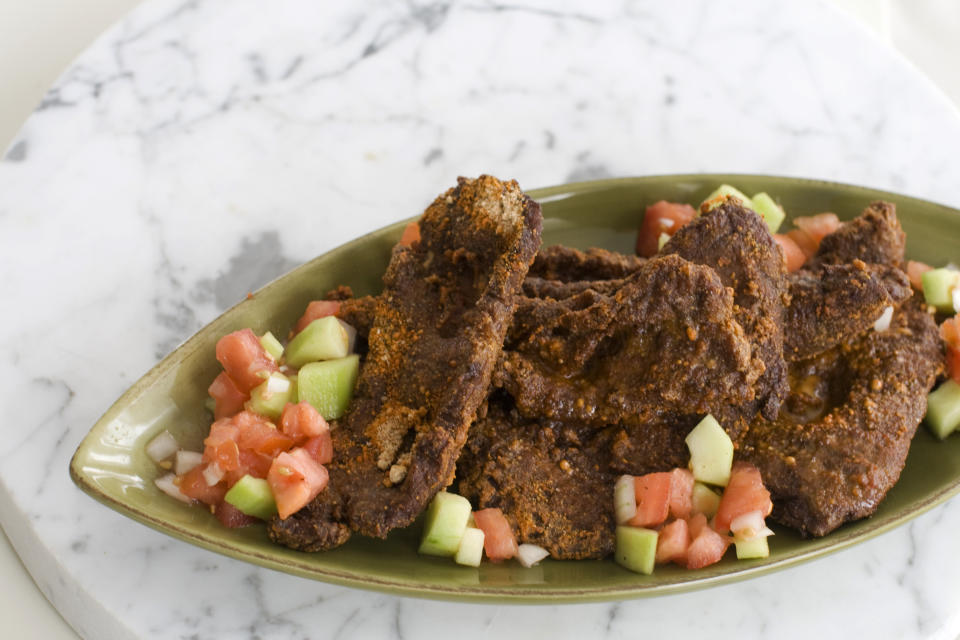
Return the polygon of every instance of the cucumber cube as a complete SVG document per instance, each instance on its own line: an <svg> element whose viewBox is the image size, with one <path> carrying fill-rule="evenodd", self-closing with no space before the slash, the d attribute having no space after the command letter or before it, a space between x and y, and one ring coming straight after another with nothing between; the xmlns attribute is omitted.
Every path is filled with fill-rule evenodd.
<svg viewBox="0 0 960 640"><path fill-rule="evenodd" d="M478 567L482 560L483 546L485 535L482 530L468 526L465 530L454 558L457 564L468 566Z"/></svg>
<svg viewBox="0 0 960 640"><path fill-rule="evenodd" d="M927 396L927 410L925 421L932 432L940 439L944 439L960 425L960 384L951 379L950 378Z"/></svg>
<svg viewBox="0 0 960 640"><path fill-rule="evenodd" d="M952 290L960 284L960 272L944 268L936 268L922 274L922 287L926 304L936 307L937 311L949 313L954 312Z"/></svg>
<svg viewBox="0 0 960 640"><path fill-rule="evenodd" d="M351 399L359 370L359 356L352 355L342 358L305 364L299 371L297 377L298 397L299 401L306 401L315 407L326 420L339 419L345 412Z"/></svg>
<svg viewBox="0 0 960 640"><path fill-rule="evenodd" d="M719 508L721 496L716 493L704 484L699 482L695 482L692 494L692 509L693 513L703 513L708 519L713 517Z"/></svg>
<svg viewBox="0 0 960 640"><path fill-rule="evenodd" d="M747 559L764 558L769 556L769 548L766 536L759 536L749 539L735 541L737 559Z"/></svg>
<svg viewBox="0 0 960 640"><path fill-rule="evenodd" d="M691 455L689 465L696 480L713 485L726 486L729 480L732 465L734 449L733 444L729 437L712 415L708 414L687 436L685 440Z"/></svg>
<svg viewBox="0 0 960 640"><path fill-rule="evenodd" d="M618 564L632 571L649 575L653 573L658 537L658 532L650 529L621 525L616 527L615 538L615 559Z"/></svg>
<svg viewBox="0 0 960 640"><path fill-rule="evenodd" d="M766 192L760 192L751 199L753 206L753 210L763 218L767 225L771 233L776 233L779 229L785 217L785 212Z"/></svg>
<svg viewBox="0 0 960 640"><path fill-rule="evenodd" d="M283 408L291 399L294 394L293 386L288 378L279 372L274 372L262 383L250 391L250 398L244 405L246 409L264 416L272 420L276 420L281 416Z"/></svg>
<svg viewBox="0 0 960 640"><path fill-rule="evenodd" d="M700 213L706 213L720 205L724 199L730 196L740 199L745 207L753 209L753 205L750 198L737 189L727 184L722 184L705 199L701 204L699 208Z"/></svg>
<svg viewBox="0 0 960 640"><path fill-rule="evenodd" d="M349 336L335 316L327 316L312 322L291 340L286 349L286 359L288 364L294 367L300 367L308 363L312 362L342 358L349 354Z"/></svg>
<svg viewBox="0 0 960 640"><path fill-rule="evenodd" d="M469 501L465 498L456 494L445 492L438 492L428 507L419 553L427 555L453 557L457 553L467 529L467 522L472 512L472 508Z"/></svg>
<svg viewBox="0 0 960 640"><path fill-rule="evenodd" d="M284 348L278 339L268 330L260 339L261 344L265 350L275 361L279 361L283 354Z"/></svg>
<svg viewBox="0 0 960 640"><path fill-rule="evenodd" d="M226 494L224 499L243 513L263 520L267 520L277 513L275 500L267 480L254 477L248 474L243 476Z"/></svg>

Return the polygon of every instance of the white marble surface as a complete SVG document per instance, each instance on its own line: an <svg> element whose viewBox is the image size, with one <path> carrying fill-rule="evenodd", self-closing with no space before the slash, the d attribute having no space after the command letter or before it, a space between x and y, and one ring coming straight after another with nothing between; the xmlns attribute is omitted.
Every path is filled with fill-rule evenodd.
<svg viewBox="0 0 960 640"><path fill-rule="evenodd" d="M284 1L273 3L157 0L144 5L97 41L61 78L0 161L0 296L7 312L0 316L0 405L6 437L0 447L0 519L44 593L83 637L494 637L575 635L629 637L641 630L675 636L698 630L755 637L857 636L951 638L960 633L960 560L954 550L960 503L952 502L875 541L779 574L704 592L617 604L552 607L495 607L403 599L320 584L239 563L164 537L95 503L69 484L67 460L87 429L116 396L176 344L256 286L299 262L387 222L414 214L459 174L496 173L533 187L592 177L698 171L745 171L827 178L896 190L958 206L960 117L931 84L846 18L818 4L751 1L657 3L430 4Z"/></svg>

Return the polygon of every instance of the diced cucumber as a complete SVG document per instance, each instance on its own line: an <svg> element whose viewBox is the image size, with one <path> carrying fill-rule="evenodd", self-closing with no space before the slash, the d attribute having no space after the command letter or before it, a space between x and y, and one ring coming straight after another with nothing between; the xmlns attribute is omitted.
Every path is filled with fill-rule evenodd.
<svg viewBox="0 0 960 640"><path fill-rule="evenodd" d="M454 557L456 563L463 565L477 567L481 564L485 534L481 529L468 526L465 530Z"/></svg>
<svg viewBox="0 0 960 640"><path fill-rule="evenodd" d="M927 304L935 307L940 312L952 313L954 311L952 290L960 284L960 272L945 268L937 268L924 272L921 277L923 293Z"/></svg>
<svg viewBox="0 0 960 640"><path fill-rule="evenodd" d="M769 556L769 548L766 536L756 536L756 537L744 540L735 540L736 554L738 559L747 559L764 558Z"/></svg>
<svg viewBox="0 0 960 640"><path fill-rule="evenodd" d="M359 369L359 356L354 354L343 358L305 364L298 372L297 381L299 402L306 401L315 407L326 420L338 419L344 414L351 400Z"/></svg>
<svg viewBox="0 0 960 640"><path fill-rule="evenodd" d="M771 233L776 233L779 229L785 217L785 212L766 192L760 192L751 198L752 206L753 210L763 218L767 225Z"/></svg>
<svg viewBox="0 0 960 640"><path fill-rule="evenodd" d="M472 512L472 508L469 501L465 498L456 494L445 492L438 492L428 507L419 553L429 555L452 557L457 553L467 528L467 522Z"/></svg>
<svg viewBox="0 0 960 640"><path fill-rule="evenodd" d="M691 455L689 465L696 480L713 485L725 486L729 480L734 451L733 444L729 437L712 415L708 414L687 436L685 440Z"/></svg>
<svg viewBox="0 0 960 640"><path fill-rule="evenodd" d="M283 354L284 348L278 339L268 330L260 339L261 344L265 350L275 361L279 361Z"/></svg>
<svg viewBox="0 0 960 640"><path fill-rule="evenodd" d="M717 512L722 497L704 484L699 482L695 482L692 494L692 511L695 513L703 513L708 519L713 517Z"/></svg>
<svg viewBox="0 0 960 640"><path fill-rule="evenodd" d="M750 198L737 189L727 184L722 184L705 199L701 204L699 208L700 213L705 213L719 206L726 197L732 196L740 199L745 207L753 209L753 205Z"/></svg>
<svg viewBox="0 0 960 640"><path fill-rule="evenodd" d="M250 391L250 399L243 405L248 410L274 420L279 418L286 403L291 401L293 394L293 386L288 378L279 372L274 372L262 383Z"/></svg>
<svg viewBox="0 0 960 640"><path fill-rule="evenodd" d="M927 396L927 410L925 421L932 432L940 439L944 439L960 426L960 384L951 379L950 378Z"/></svg>
<svg viewBox="0 0 960 640"><path fill-rule="evenodd" d="M263 520L267 520L277 513L275 500L267 480L254 477L248 474L242 477L226 494L224 499L243 513Z"/></svg>
<svg viewBox="0 0 960 640"><path fill-rule="evenodd" d="M342 358L349 354L349 336L335 316L327 316L312 322L292 339L286 348L286 362L293 367L301 367L307 363Z"/></svg>
<svg viewBox="0 0 960 640"><path fill-rule="evenodd" d="M299 395L298 374L294 373L287 376L291 384L291 393L288 402L295 404L299 403Z"/></svg>
<svg viewBox="0 0 960 640"><path fill-rule="evenodd" d="M621 525L616 527L615 538L615 559L617 563L632 571L649 575L653 573L658 537L658 532L650 529Z"/></svg>

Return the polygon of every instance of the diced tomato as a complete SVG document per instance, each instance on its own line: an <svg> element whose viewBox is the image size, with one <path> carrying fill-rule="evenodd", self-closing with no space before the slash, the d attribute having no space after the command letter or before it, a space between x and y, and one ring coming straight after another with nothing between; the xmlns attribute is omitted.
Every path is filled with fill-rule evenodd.
<svg viewBox="0 0 960 640"><path fill-rule="evenodd" d="M960 348L952 347L947 347L947 367L948 373L953 380L960 384Z"/></svg>
<svg viewBox="0 0 960 640"><path fill-rule="evenodd" d="M919 291L922 291L922 274L933 269L931 266L921 262L909 260L906 266L906 272L913 288Z"/></svg>
<svg viewBox="0 0 960 640"><path fill-rule="evenodd" d="M237 445L241 448L274 457L281 452L290 449L294 444L294 439L278 430L273 424L263 417L250 411L243 411L234 416L233 420L238 427Z"/></svg>
<svg viewBox="0 0 960 640"><path fill-rule="evenodd" d="M420 230L418 222L410 222L405 228L398 244L402 246L412 246L413 242L420 242Z"/></svg>
<svg viewBox="0 0 960 640"><path fill-rule="evenodd" d="M813 256L817 251L819 245L809 234L799 229L794 229L787 232L786 236L792 240L798 247L807 259Z"/></svg>
<svg viewBox="0 0 960 640"><path fill-rule="evenodd" d="M191 498L210 505L215 505L222 502L227 491L227 487L224 482L220 482L212 486L208 485L203 475L204 465L198 465L183 475L178 477L178 485L181 492Z"/></svg>
<svg viewBox="0 0 960 640"><path fill-rule="evenodd" d="M487 508L474 513L474 519L477 527L484 531L484 550L488 558L494 562L499 562L516 556L518 552L518 546L516 538L509 523L499 508Z"/></svg>
<svg viewBox="0 0 960 640"><path fill-rule="evenodd" d="M773 234L774 240L779 244L784 256L786 270L789 273L796 271L802 267L806 260L807 256L794 239L788 235L782 234Z"/></svg>
<svg viewBox="0 0 960 640"><path fill-rule="evenodd" d="M761 511L763 517L769 515L773 507L769 491L764 487L759 469L750 464L743 462L737 462L732 467L730 479L723 493L718 511L715 518L715 528L721 532L727 532L733 519L743 514L757 510Z"/></svg>
<svg viewBox="0 0 960 640"><path fill-rule="evenodd" d="M672 203L661 200L647 207L636 239L636 253L641 256L648 257L656 255L659 251L659 238L662 233L672 236L681 227L696 217L696 210L688 204L680 203Z"/></svg>
<svg viewBox="0 0 960 640"><path fill-rule="evenodd" d="M692 496L695 480L692 472L688 469L681 468L677 468L671 471L671 482L669 504L669 515L676 518L687 518L690 514L692 510Z"/></svg>
<svg viewBox="0 0 960 640"><path fill-rule="evenodd" d="M242 410L244 404L249 398L249 394L242 392L226 372L221 372L215 379L208 389L208 393L215 400L215 407L214 416L216 420L231 416Z"/></svg>
<svg viewBox="0 0 960 640"><path fill-rule="evenodd" d="M955 316L943 322L940 327L940 334L946 345L947 367L948 373L952 379L960 383L960 316Z"/></svg>
<svg viewBox="0 0 960 640"><path fill-rule="evenodd" d="M708 527L708 521L706 515L702 513L698 513L687 519L688 532L691 539L695 539L704 527Z"/></svg>
<svg viewBox="0 0 960 640"><path fill-rule="evenodd" d="M820 213L812 216L800 217L793 219L793 224L799 229L808 234L818 247L824 237L836 231L840 226L839 218L833 213Z"/></svg>
<svg viewBox="0 0 960 640"><path fill-rule="evenodd" d="M665 521L669 513L671 488L673 480L673 472L658 472L635 477L635 491L637 503L637 513L627 524L640 527L649 527L659 525Z"/></svg>
<svg viewBox="0 0 960 640"><path fill-rule="evenodd" d="M304 401L297 404L288 403L283 410L280 422L281 431L288 436L293 437L299 444L307 439L318 436L329 431L329 425L319 412L309 403Z"/></svg>
<svg viewBox="0 0 960 640"><path fill-rule="evenodd" d="M203 461L209 463L216 463L225 471L231 471L240 467L240 452L237 442L239 430L232 418L225 418L216 421L211 426L210 433L204 441Z"/></svg>
<svg viewBox="0 0 960 640"><path fill-rule="evenodd" d="M333 458L333 447L331 434L329 430L319 435L305 441L301 447L306 450L321 464L327 464L331 462Z"/></svg>
<svg viewBox="0 0 960 640"><path fill-rule="evenodd" d="M690 543L688 525L684 519L677 519L664 526L659 533L655 558L657 564L672 562L685 563L687 550Z"/></svg>
<svg viewBox="0 0 960 640"><path fill-rule="evenodd" d="M327 485L329 478L326 468L318 462L304 449L299 448L279 454L274 460L266 477L274 496L280 518L285 519L302 508L317 496Z"/></svg>
<svg viewBox="0 0 960 640"><path fill-rule="evenodd" d="M716 563L722 558L730 543L729 538L718 533L709 527L703 527L689 545L686 557L686 568L691 569L698 569Z"/></svg>
<svg viewBox="0 0 960 640"><path fill-rule="evenodd" d="M224 478L228 487L231 487L245 475L250 475L259 478L266 478L273 461L273 457L245 449L239 449L239 462L236 468L231 470L226 471Z"/></svg>
<svg viewBox="0 0 960 640"><path fill-rule="evenodd" d="M262 383L265 378L271 373L278 370L276 362L269 356L257 337L251 329L245 329L228 334L220 339L216 346L216 357L232 380L240 392L247 393L252 389Z"/></svg>
<svg viewBox="0 0 960 640"><path fill-rule="evenodd" d="M214 513L215 517L225 526L229 528L241 528L259 522L258 518L247 515L226 501L222 501L215 506Z"/></svg>
<svg viewBox="0 0 960 640"><path fill-rule="evenodd" d="M305 312L297 322L294 330L294 334L299 333L315 320L336 314L340 311L340 301L324 300L317 301L311 301L308 305Z"/></svg>

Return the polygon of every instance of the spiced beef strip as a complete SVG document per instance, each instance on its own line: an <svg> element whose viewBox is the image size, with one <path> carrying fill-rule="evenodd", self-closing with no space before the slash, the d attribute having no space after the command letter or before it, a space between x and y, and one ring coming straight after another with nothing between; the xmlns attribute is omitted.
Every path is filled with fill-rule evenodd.
<svg viewBox="0 0 960 640"><path fill-rule="evenodd" d="M384 292L376 298L375 318L368 336L368 349L348 412L332 429L334 460L328 467L330 483L308 506L285 520L274 518L268 525L273 540L294 548L311 551L331 548L343 543L353 530L367 536L384 537L392 529L410 524L437 492L453 480L456 461L479 406L487 397L491 374L513 313L517 293L540 244L541 214L539 206L521 192L516 182L502 182L488 175L472 180L460 179L457 186L438 197L420 219L421 240L408 247L396 247L384 278Z"/></svg>
<svg viewBox="0 0 960 640"><path fill-rule="evenodd" d="M637 271L647 259L637 256L624 254L600 248L591 248L584 251L561 245L553 245L541 249L529 271L530 276L565 282L620 279Z"/></svg>
<svg viewBox="0 0 960 640"><path fill-rule="evenodd" d="M737 458L756 464L773 498L773 520L808 535L823 536L844 523L871 515L901 474L913 435L926 410L926 396L945 365L941 342L934 319L927 313L918 295L896 310L888 331L868 331L852 344L842 345L811 360L791 363L794 388L776 421L756 420L738 443Z"/></svg>
<svg viewBox="0 0 960 640"><path fill-rule="evenodd" d="M823 238L817 252L804 267L808 269L814 269L823 264L839 264L850 263L857 259L869 264L883 264L903 268L906 238L896 214L895 206L890 202L875 201L866 208L859 217L842 224L840 228Z"/></svg>
<svg viewBox="0 0 960 640"><path fill-rule="evenodd" d="M786 366L783 356L783 309L786 291L785 267L782 253L761 217L751 210L744 208L737 198L729 198L713 209L680 228L663 247L662 255L676 254L694 263L708 266L715 270L723 284L733 289L736 318L753 346L753 356L766 367L756 385L756 398L751 405L742 407L743 414L749 417L758 411L769 419L775 418L780 405L787 392Z"/></svg>
<svg viewBox="0 0 960 640"><path fill-rule="evenodd" d="M754 385L764 365L752 357L752 347L736 318L732 295L712 269L686 261L678 256L662 256L648 261L610 296L590 290L563 300L520 298L512 328L494 376L494 385L507 391L515 400L520 414L531 419L541 418L599 426L656 422L663 415L677 413L705 413L715 406L751 404L754 399Z"/></svg>

